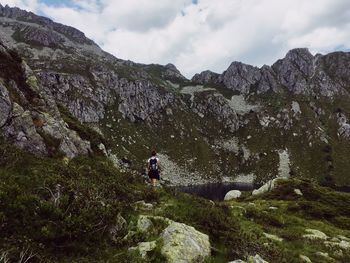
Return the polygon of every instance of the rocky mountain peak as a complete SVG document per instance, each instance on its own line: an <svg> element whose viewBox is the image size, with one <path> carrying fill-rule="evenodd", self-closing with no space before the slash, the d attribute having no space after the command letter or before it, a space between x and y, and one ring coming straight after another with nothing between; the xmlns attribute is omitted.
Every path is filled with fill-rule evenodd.
<svg viewBox="0 0 350 263"><path fill-rule="evenodd" d="M219 82L222 82L226 86L233 90L239 91L242 93L248 93L250 86L255 84L259 81L261 77L261 72L260 74L259 68L239 62L234 61L236 62L232 62L228 69L219 77Z"/></svg>
<svg viewBox="0 0 350 263"><path fill-rule="evenodd" d="M174 64L170 63L168 63L168 64L164 66L166 70L163 75L166 78L174 78L186 80L186 79L177 68Z"/></svg>
<svg viewBox="0 0 350 263"><path fill-rule="evenodd" d="M75 28L57 23L48 18L36 15L37 14L20 9L16 7L9 7L8 5L4 6L0 4L0 17L3 17L17 20L25 22L33 23L51 30L55 31L80 44L92 45L96 45L92 40L87 38L84 33Z"/></svg>
<svg viewBox="0 0 350 263"><path fill-rule="evenodd" d="M192 78L192 81L196 83L201 84L216 83L218 80L219 74L211 71L209 70L207 70L200 73L195 74Z"/></svg>

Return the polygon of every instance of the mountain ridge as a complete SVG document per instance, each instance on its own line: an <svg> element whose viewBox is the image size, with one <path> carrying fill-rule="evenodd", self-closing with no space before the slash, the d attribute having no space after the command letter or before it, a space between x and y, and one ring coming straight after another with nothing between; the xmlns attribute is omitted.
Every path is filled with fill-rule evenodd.
<svg viewBox="0 0 350 263"><path fill-rule="evenodd" d="M189 81L173 65L141 64L119 59L105 52L92 42L70 39L60 32L52 31L52 20L43 20L50 24L38 26L34 19L41 19L27 12L3 6L0 11L0 34L3 45L3 55L8 56L14 50L23 62L18 62L16 67L21 69L21 77L26 84L23 90L13 85L13 80L8 74L1 77L8 80L2 90L14 90L17 95L9 99L5 94L1 99L13 106L15 102L23 108L26 118L17 118L21 122L14 128L6 112L0 123L8 123L1 130L19 146L24 145L22 138L41 142L41 153L73 156L95 152L121 157L126 156L133 161L135 170L140 168L150 149L155 147L184 174L183 183L189 184L232 179L247 176L260 183L278 176L283 151L287 153L289 172L300 176L316 178L329 183L348 184L350 180L346 173L348 165L343 156L348 154L350 131L349 125L350 53L333 53L313 56L307 49L294 49L271 66L256 67L235 61L221 74L206 71L196 75ZM46 105L39 108L25 97L26 90L33 90ZM97 131L93 139L88 137L78 122L87 124ZM164 178L174 184L181 184L170 171ZM10 116L23 116L17 112L10 106ZM36 152L31 143L27 143L29 151ZM306 160L300 157L302 153L308 154ZM62 28L58 23L54 28ZM50 104L57 110L52 111Z"/></svg>

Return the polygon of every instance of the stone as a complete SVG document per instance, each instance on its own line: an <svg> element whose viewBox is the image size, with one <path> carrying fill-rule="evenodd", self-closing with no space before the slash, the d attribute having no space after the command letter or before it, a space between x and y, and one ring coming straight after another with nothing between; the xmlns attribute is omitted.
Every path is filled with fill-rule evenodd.
<svg viewBox="0 0 350 263"><path fill-rule="evenodd" d="M147 203L143 200L139 201L138 201L133 204L133 206L135 209L136 210L142 210L149 211L153 209L153 204L149 203Z"/></svg>
<svg viewBox="0 0 350 263"><path fill-rule="evenodd" d="M342 240L339 242L329 241L325 241L324 244L329 247L338 247L345 250L349 250L350 248L350 242Z"/></svg>
<svg viewBox="0 0 350 263"><path fill-rule="evenodd" d="M157 246L156 241L152 241L150 242L141 242L135 247L131 247L130 246L129 251L133 251L137 250L142 258L146 258L147 257L147 253L153 251Z"/></svg>
<svg viewBox="0 0 350 263"><path fill-rule="evenodd" d="M303 196L303 194L300 189L294 189L294 193L300 196Z"/></svg>
<svg viewBox="0 0 350 263"><path fill-rule="evenodd" d="M266 233L265 232L263 233L265 237L269 239L274 241L281 242L283 241L283 238L281 238L275 235Z"/></svg>
<svg viewBox="0 0 350 263"><path fill-rule="evenodd" d="M106 156L108 156L108 155L105 145L103 143L99 143L101 144L97 144L99 145L97 146L100 151Z"/></svg>
<svg viewBox="0 0 350 263"><path fill-rule="evenodd" d="M337 235L337 238L341 240L343 240L349 242L350 242L350 238L348 238L342 235Z"/></svg>
<svg viewBox="0 0 350 263"><path fill-rule="evenodd" d="M8 91L3 84L1 80L0 83L0 128L3 127L10 116L12 105L9 95Z"/></svg>
<svg viewBox="0 0 350 263"><path fill-rule="evenodd" d="M127 224L126 220L122 217L120 213L119 213L116 218L115 223L109 230L109 237L110 237L112 241L116 242L122 238L127 234Z"/></svg>
<svg viewBox="0 0 350 263"><path fill-rule="evenodd" d="M247 261L247 263L268 263L268 262L261 258L261 256L257 254L258 255L253 256L255 257L251 256L249 257Z"/></svg>
<svg viewBox="0 0 350 263"><path fill-rule="evenodd" d="M253 190L252 195L260 195L268 192L273 190L278 184L279 179L280 180L284 180L286 178L276 178L269 181L262 186L258 189Z"/></svg>
<svg viewBox="0 0 350 263"><path fill-rule="evenodd" d="M190 226L181 223L175 222L171 222L167 228L163 231L161 235L163 242L163 246L160 252L167 258L167 262L172 263L204 262L205 259L210 256L211 252L211 248L208 235L202 233L198 231L194 228Z"/></svg>
<svg viewBox="0 0 350 263"><path fill-rule="evenodd" d="M332 259L329 255L328 253L319 251L315 253L317 256L328 259Z"/></svg>
<svg viewBox="0 0 350 263"><path fill-rule="evenodd" d="M228 192L227 192L224 198L225 201L229 201L230 200L239 198L241 195L242 194L241 191L237 190L232 190Z"/></svg>
<svg viewBox="0 0 350 263"><path fill-rule="evenodd" d="M228 262L229 263L245 263L247 262L240 259L239 259L237 260L236 260Z"/></svg>
<svg viewBox="0 0 350 263"><path fill-rule="evenodd" d="M153 227L153 223L152 222L149 218L149 217L142 215L140 215L137 222L137 230L141 232L146 232L151 228Z"/></svg>
<svg viewBox="0 0 350 263"><path fill-rule="evenodd" d="M328 239L328 236L324 233L316 229L306 229L305 232L309 233L302 236L305 238L310 239L319 239L324 240Z"/></svg>
<svg viewBox="0 0 350 263"><path fill-rule="evenodd" d="M299 255L299 258L303 261L301 262L311 263L312 263L312 262L309 257L308 257L304 255Z"/></svg>

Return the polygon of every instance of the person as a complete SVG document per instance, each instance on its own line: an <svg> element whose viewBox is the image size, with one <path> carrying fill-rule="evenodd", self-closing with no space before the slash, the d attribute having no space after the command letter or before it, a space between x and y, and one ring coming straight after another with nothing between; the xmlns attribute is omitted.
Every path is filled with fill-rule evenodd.
<svg viewBox="0 0 350 263"><path fill-rule="evenodd" d="M159 163L159 159L157 158L157 154L155 150L154 149L151 153L151 158L148 159L147 163L148 175L151 181L152 186L156 186L157 181L160 180L160 175L159 170L160 166Z"/></svg>

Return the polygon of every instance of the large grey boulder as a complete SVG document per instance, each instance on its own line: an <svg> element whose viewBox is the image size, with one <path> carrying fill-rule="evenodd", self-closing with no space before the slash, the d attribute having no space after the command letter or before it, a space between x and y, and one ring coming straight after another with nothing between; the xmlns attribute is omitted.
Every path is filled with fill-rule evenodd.
<svg viewBox="0 0 350 263"><path fill-rule="evenodd" d="M237 190L232 190L228 192L227 192L224 198L225 202L226 201L239 198L241 195L242 194L241 191Z"/></svg>
<svg viewBox="0 0 350 263"><path fill-rule="evenodd" d="M160 252L167 258L167 262L172 263L181 263L200 262L204 262L205 259L210 256L211 248L208 235L202 233L198 231L194 228L190 226L181 223L175 222L171 222L161 235L163 242L163 246Z"/></svg>

